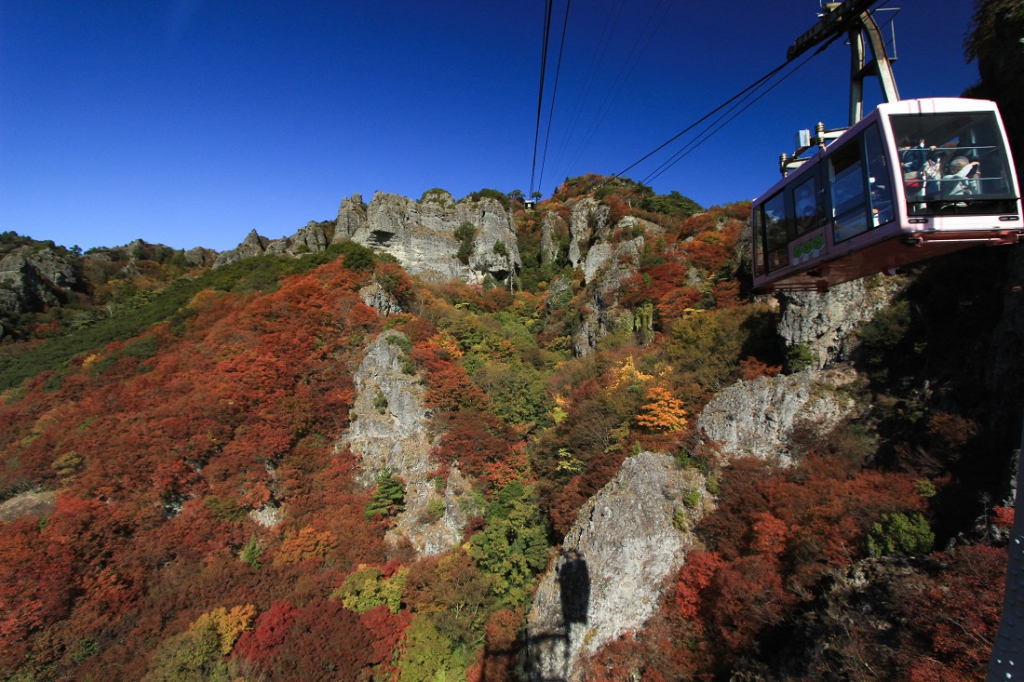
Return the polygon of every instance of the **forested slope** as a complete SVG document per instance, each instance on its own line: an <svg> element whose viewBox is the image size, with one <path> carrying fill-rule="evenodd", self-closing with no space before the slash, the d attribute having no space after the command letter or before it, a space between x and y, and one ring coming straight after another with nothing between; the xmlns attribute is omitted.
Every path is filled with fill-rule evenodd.
<svg viewBox="0 0 1024 682"><path fill-rule="evenodd" d="M411 277L381 242L360 245L320 222L321 245L241 259L213 269L214 255L140 244L86 254L4 233L1 254L28 275L3 289L5 332L0 359L0 680L469 680L556 679L981 680L1001 608L1013 462L1021 418L1019 248L973 250L928 263L895 278L874 278L807 299L756 298L748 289L745 203L703 209L678 193L660 196L630 180L587 176L569 179L534 210L492 189L450 205L468 215L467 202L495 201L516 229L516 248L480 245L461 219L446 240L459 281ZM975 54L991 60L984 11L1019 11L1012 2L982 3ZM336 225L363 227L360 202L345 200ZM418 201L388 200L430 216L436 192ZM660 545L647 556L632 550L653 537ZM637 594L617 594L616 575Z"/></svg>

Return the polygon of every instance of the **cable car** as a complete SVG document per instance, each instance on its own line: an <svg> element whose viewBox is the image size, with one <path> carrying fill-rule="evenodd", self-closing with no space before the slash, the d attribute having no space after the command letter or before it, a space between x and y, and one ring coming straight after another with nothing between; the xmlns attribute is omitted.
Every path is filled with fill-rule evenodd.
<svg viewBox="0 0 1024 682"><path fill-rule="evenodd" d="M785 169L783 179L753 202L751 224L754 288L761 292L826 289L837 284L881 272L891 273L908 264L973 246L1015 244L1024 230L1019 187L1001 118L994 102L959 98L938 98L886 102L848 129L828 134L820 123L814 137L803 130L803 152L815 145L818 151Z"/></svg>

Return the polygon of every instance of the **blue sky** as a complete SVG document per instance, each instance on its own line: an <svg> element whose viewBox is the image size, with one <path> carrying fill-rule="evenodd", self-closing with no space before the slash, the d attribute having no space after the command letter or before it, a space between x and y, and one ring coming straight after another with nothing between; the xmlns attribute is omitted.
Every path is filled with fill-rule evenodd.
<svg viewBox="0 0 1024 682"><path fill-rule="evenodd" d="M341 199L358 191L368 202L376 189L416 198L431 187L444 187L458 199L483 187L529 192L545 2L388 0L292 2L191 0L136 2L0 0L0 229L85 248L123 244L137 238L177 247L233 248L251 228L270 238L290 234L310 220L334 219ZM819 0L704 2L677 0L576 0L571 8L547 155L537 188L547 197L566 176L619 172L783 61L789 44L815 23ZM666 172L649 182L659 194L677 190L705 206L752 198L776 181L778 153L792 151L793 133L820 120L830 127L846 124L850 51L837 42ZM976 67L964 63L962 44L974 4L966 0L905 0L895 18L898 86L902 97L955 96L977 79ZM552 89L565 3L555 0L547 89ZM642 181L679 145L625 174ZM877 102L877 86L870 81L867 96Z"/></svg>

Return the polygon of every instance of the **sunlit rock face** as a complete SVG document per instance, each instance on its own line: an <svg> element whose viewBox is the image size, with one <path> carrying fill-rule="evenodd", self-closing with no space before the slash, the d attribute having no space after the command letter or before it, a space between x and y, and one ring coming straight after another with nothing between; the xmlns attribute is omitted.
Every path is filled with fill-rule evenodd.
<svg viewBox="0 0 1024 682"><path fill-rule="evenodd" d="M791 464L789 445L791 435L797 427L806 426L824 434L856 413L858 408L852 398L837 389L857 378L853 371L830 370L818 372L808 370L787 376L761 377L752 381L739 381L717 393L701 412L695 425L704 440L715 445L722 459L737 457L755 457L783 465Z"/></svg>
<svg viewBox="0 0 1024 682"><path fill-rule="evenodd" d="M0 315L15 315L20 313L42 311L45 307L59 305L68 297L73 287L79 282L71 263L51 248L32 246L22 246L0 256Z"/></svg>
<svg viewBox="0 0 1024 682"><path fill-rule="evenodd" d="M352 425L339 444L362 458L356 480L365 487L372 488L378 475L386 468L405 483L405 510L398 515L385 538L394 551L407 544L421 557L447 551L461 541L466 522L464 497L470 494L470 484L455 467L451 468L443 489L436 484L433 474L439 465L430 458L431 442L428 420L429 413L424 404L425 390L418 375L407 373L409 365L401 347L408 345L408 337L391 330L380 335L369 345L364 358L354 376L357 392L351 412ZM431 511L431 505L438 511L441 505L436 500L443 502L443 512Z"/></svg>
<svg viewBox="0 0 1024 682"><path fill-rule="evenodd" d="M812 369L821 369L842 361L850 360L856 347L853 331L862 323L871 320L876 313L890 305L901 285L900 281L879 276L868 280L857 280L834 286L824 293L810 292L789 292L777 294L780 307L779 335L789 350L800 344L810 351Z"/></svg>
<svg viewBox="0 0 1024 682"><path fill-rule="evenodd" d="M438 190L427 193L419 202L397 195L377 192L368 206L363 205L357 194L341 203L334 240L349 239L377 252L388 253L396 257L409 273L431 279L479 282L487 275L502 283L522 267L512 214L495 199L485 197L475 201L467 200L456 203L449 193ZM461 243L455 235L456 230L462 223L470 223L475 231L470 252L463 263L457 256Z"/></svg>
<svg viewBox="0 0 1024 682"><path fill-rule="evenodd" d="M534 598L527 625L529 680L586 680L586 661L604 645L626 633L641 628L658 608L668 581L682 565L696 540L689 530L712 505L703 476L694 470L679 468L669 455L645 452L626 459L616 477L581 508L555 562L544 575Z"/></svg>

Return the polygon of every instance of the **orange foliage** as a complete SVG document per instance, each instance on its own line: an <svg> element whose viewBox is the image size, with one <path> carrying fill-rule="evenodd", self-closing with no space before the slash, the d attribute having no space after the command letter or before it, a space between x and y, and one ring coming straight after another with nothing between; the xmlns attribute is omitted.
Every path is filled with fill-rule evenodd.
<svg viewBox="0 0 1024 682"><path fill-rule="evenodd" d="M313 558L322 558L338 544L338 539L329 531L318 532L313 527L304 527L298 533L284 540L274 560L275 564L295 564Z"/></svg>
<svg viewBox="0 0 1024 682"><path fill-rule="evenodd" d="M687 426L686 413L682 401L675 399L667 389L655 386L648 389L648 402L642 407L642 411L637 417L637 423L642 427L657 432L673 432L682 430Z"/></svg>

